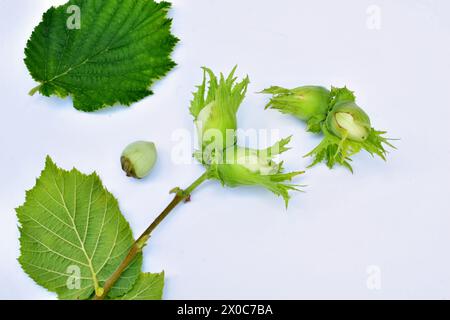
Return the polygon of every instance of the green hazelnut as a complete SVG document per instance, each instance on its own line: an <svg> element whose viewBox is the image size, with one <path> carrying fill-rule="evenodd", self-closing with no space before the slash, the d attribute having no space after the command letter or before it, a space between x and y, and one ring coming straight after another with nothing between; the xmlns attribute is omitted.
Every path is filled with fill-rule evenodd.
<svg viewBox="0 0 450 320"><path fill-rule="evenodd" d="M127 176L136 178L141 179L148 175L154 166L156 162L157 158L157 153L155 145L153 142L141 141L137 141L130 144L126 147L122 153L121 158L121 165Z"/></svg>
<svg viewBox="0 0 450 320"><path fill-rule="evenodd" d="M347 138L351 140L361 142L366 140L370 134L371 126L369 116L358 106L353 102L344 102L336 105L334 107L327 116L327 127L333 134L341 138Z"/></svg>

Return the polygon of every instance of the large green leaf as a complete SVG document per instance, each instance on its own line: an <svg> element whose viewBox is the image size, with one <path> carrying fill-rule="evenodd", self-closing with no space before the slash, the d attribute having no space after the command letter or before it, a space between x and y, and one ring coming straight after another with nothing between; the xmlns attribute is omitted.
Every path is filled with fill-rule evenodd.
<svg viewBox="0 0 450 320"><path fill-rule="evenodd" d="M72 96L74 107L84 111L92 111L118 103L128 105L152 94L149 88L155 80L165 75L175 64L169 57L177 40L170 32L171 20L166 17L171 3L163 2L157 3L152 0L72 0L64 5L50 8L43 16L43 20L34 30L25 50L25 62L32 77L41 84L32 90L31 94L38 91L45 96L56 95L61 97ZM79 29L75 22L79 11Z"/></svg>
<svg viewBox="0 0 450 320"><path fill-rule="evenodd" d="M142 273L131 290L123 296L118 299L122 300L159 300L162 298L164 283L164 272L159 273Z"/></svg>
<svg viewBox="0 0 450 320"><path fill-rule="evenodd" d="M101 290L104 282L114 271L126 255L134 241L129 225L120 212L117 201L104 187L96 174L85 175L74 169L67 171L59 169L48 156L45 167L32 190L27 191L25 204L16 209L21 226L20 231L21 254L19 261L25 271L40 285L56 293L62 299L87 299L93 294L95 289ZM140 273L143 256L139 255L123 274L113 287L108 296L112 298L123 295L131 289Z"/></svg>

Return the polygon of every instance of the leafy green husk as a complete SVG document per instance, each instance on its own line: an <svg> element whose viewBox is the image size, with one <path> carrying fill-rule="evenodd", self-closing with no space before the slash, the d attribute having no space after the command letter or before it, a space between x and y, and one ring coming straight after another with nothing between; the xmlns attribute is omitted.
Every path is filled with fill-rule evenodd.
<svg viewBox="0 0 450 320"><path fill-rule="evenodd" d="M328 111L330 111L336 104L346 102L355 102L356 100L356 96L355 96L353 91L350 90L346 87L340 88L336 87L332 87L330 92L329 107Z"/></svg>
<svg viewBox="0 0 450 320"><path fill-rule="evenodd" d="M311 167L323 161L331 169L337 164L341 165L353 172L351 164L351 157L364 149L373 156L377 155L384 160L386 160L387 151L382 144L395 148L389 141L390 139L382 136L387 132L376 130L370 126L370 119L361 108L362 116L368 122L368 137L363 141L355 141L348 138L345 134L340 137L330 131L328 120L321 122L321 131L324 136L320 144L304 157L313 156L313 162L308 166ZM342 88L332 87L329 104L329 109L327 119L337 109L346 104L350 104L355 103L356 99L354 92L345 87Z"/></svg>
<svg viewBox="0 0 450 320"><path fill-rule="evenodd" d="M382 136L387 132L381 131L377 131L371 127L368 138L364 141L360 142L347 139L346 137L340 138L330 132L324 124L322 130L324 137L320 144L303 157L313 157L313 162L308 167L310 168L323 161L331 169L337 164L341 165L353 172L353 169L350 163L351 161L351 157L364 149L373 156L376 155L386 161L386 154L387 152L383 145L383 143L393 148L396 148L390 143L388 138Z"/></svg>
<svg viewBox="0 0 450 320"><path fill-rule="evenodd" d="M315 133L320 132L320 123L325 119L328 109L330 97L330 91L323 87L317 86L305 86L292 89L288 89L277 86L272 86L260 92L266 94L272 94L272 96L264 109L274 109L279 111L284 114L288 114L293 116L308 123L307 130Z"/></svg>
<svg viewBox="0 0 450 320"><path fill-rule="evenodd" d="M241 82L236 82L237 78L235 76L237 66L235 66L226 78L221 72L218 79L212 70L206 67L202 67L203 71L203 79L201 84L197 87L197 91L193 95L189 111L194 117L196 119L202 109L212 102L217 102L217 114L222 116L230 114L236 115L240 105L245 97L248 85L250 81L247 75ZM206 80L207 74L209 79L208 84Z"/></svg>
<svg viewBox="0 0 450 320"><path fill-rule="evenodd" d="M203 80L201 85L197 86L197 90L193 95L190 107L190 111L194 118L197 129L199 141L199 145L203 150L204 155L208 156L215 150L221 151L226 148L236 144L237 114L239 107L245 96L249 82L249 78L245 77L242 81L236 82L237 78L234 76L237 66L235 66L227 77L220 73L219 80L210 68L203 67ZM207 86L206 76L210 79Z"/></svg>
<svg viewBox="0 0 450 320"><path fill-rule="evenodd" d="M266 107L278 110L283 113L292 115L306 122L308 131L319 134L323 133L323 141L304 157L312 156L313 160L309 168L321 162L325 162L329 168L333 168L337 164L344 166L353 172L350 162L352 156L364 149L373 156L376 155L386 160L386 150L384 145L396 148L388 141L392 140L383 136L386 132L376 130L370 126L370 120L363 110L354 103L356 99L354 92L345 87L341 88L333 87L328 91L322 87L310 86L300 87L293 89L289 89L273 86L261 92L273 95ZM368 134L361 137L360 141L356 141L349 138L344 128L329 127L335 125L330 116L340 108L346 110L345 105L350 105L354 108L346 108L361 113L354 119L357 119L356 124L364 125ZM309 94L312 100L304 99Z"/></svg>
<svg viewBox="0 0 450 320"><path fill-rule="evenodd" d="M41 84L31 90L30 94L38 92L45 96L55 95L62 98L72 96L75 109L89 112L119 103L127 106L151 94L150 88L154 81L162 77L176 65L169 56L178 40L170 33L171 20L166 17L171 4L163 1L159 3L152 0L71 0L62 6L52 7L44 13L42 21L34 30L25 49L25 63L33 79ZM75 5L80 9L80 29L71 29L66 26L70 15L67 11Z"/></svg>
<svg viewBox="0 0 450 320"><path fill-rule="evenodd" d="M193 93L193 98L190 105L190 113L194 118L194 122L197 128L200 150L195 152L194 155L201 163L208 163L215 152L220 152L224 149L234 145L236 143L237 113L240 105L245 97L249 82L248 76L239 82L236 82L237 78L234 76L237 66L235 66L227 77L220 73L219 79L210 68L203 67L203 79L201 85L197 86L197 91ZM207 82L207 75L210 80Z"/></svg>
<svg viewBox="0 0 450 320"><path fill-rule="evenodd" d="M289 191L300 191L299 185L288 183L296 176L303 174L305 171L299 171L284 173L283 162L277 164L274 161L274 157L288 150L287 144L290 142L291 136L279 141L272 146L268 148L260 150L256 150L245 148L244 153L248 155L256 154L259 159L264 163L264 167L269 166L273 168L273 172L266 173L258 170L258 166L248 163L242 163L235 157L240 152L236 149L244 149L236 146L226 149L221 155L217 155L211 164L207 166L209 173L209 178L220 181L222 185L230 187L247 186L260 186L283 198L287 208L290 198Z"/></svg>

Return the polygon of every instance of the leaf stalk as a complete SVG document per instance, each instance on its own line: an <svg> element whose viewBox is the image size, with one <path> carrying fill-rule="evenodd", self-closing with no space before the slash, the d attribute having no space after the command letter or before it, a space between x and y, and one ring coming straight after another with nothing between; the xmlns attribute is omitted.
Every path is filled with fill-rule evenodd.
<svg viewBox="0 0 450 320"><path fill-rule="evenodd" d="M209 178L209 171L206 171L188 187L184 190L178 189L177 190L173 199L161 213L154 220L134 243L131 247L127 255L114 272L105 282L102 290L97 290L93 300L103 300L122 274L134 260L146 244L151 234L156 228L172 211L176 207L182 202L190 199L190 194L199 186Z"/></svg>

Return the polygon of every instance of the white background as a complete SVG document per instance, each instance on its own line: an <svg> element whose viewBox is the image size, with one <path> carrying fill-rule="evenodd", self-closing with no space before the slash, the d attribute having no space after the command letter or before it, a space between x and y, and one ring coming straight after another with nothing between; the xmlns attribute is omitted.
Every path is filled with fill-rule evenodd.
<svg viewBox="0 0 450 320"><path fill-rule="evenodd" d="M389 130L389 136L402 139L395 143L399 150L390 152L387 163L363 153L354 158L354 175L340 168L330 171L323 164L312 169L296 182L307 184L306 193L294 194L288 210L284 209L282 200L259 188L224 189L216 182L205 183L193 196L192 202L179 208L157 229L145 251L144 270L157 272L165 269L166 277L164 299L196 298L361 298L366 299L427 298L450 299L450 169L450 80L450 2L446 0L347 0L343 1L255 0L176 0L171 15L174 19L173 31L181 40L173 56L178 66L154 87L155 94L128 108L117 107L92 114L79 112L72 108L70 99L47 98L37 95L30 97L27 93L35 85L22 61L26 41L48 7L65 1L1 0L0 5L0 105L0 298L47 299L55 296L34 283L21 269L16 259L19 251L17 221L14 208L24 202L24 192L33 186L48 153L63 168L75 167L86 173L96 170L106 186L119 200L122 211L130 222L135 235L139 234L171 198L167 191L176 186L186 186L203 171L198 164L175 165L171 160L172 134L176 129L194 130L188 110L191 93L200 81L202 64L226 73L237 63L239 76L247 74L252 78L248 94L239 112L240 128L278 129L281 136L294 135L292 149L283 156L288 170L304 169L311 160L300 157L320 142L320 138L304 132L304 124L274 111L262 111L268 97L254 93L270 85L292 87L309 84L347 86L356 92L359 104L370 114L374 127ZM139 139L153 140L157 144L160 158L153 174L143 181L134 181L125 177L120 168L119 155L126 144ZM367 28L367 10L372 4L381 8L381 30ZM377 266L381 272L381 290L369 290L367 283L369 266Z"/></svg>

